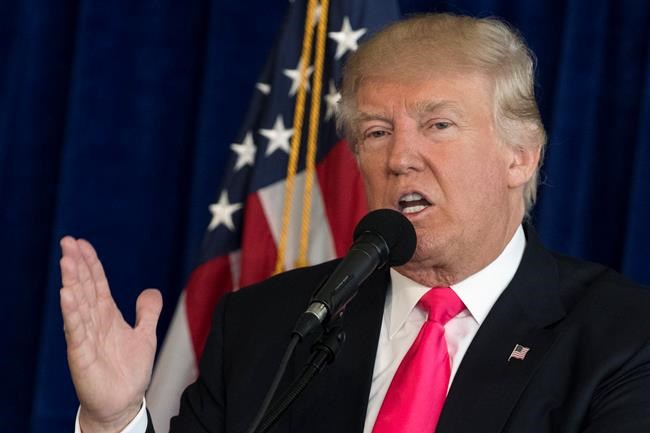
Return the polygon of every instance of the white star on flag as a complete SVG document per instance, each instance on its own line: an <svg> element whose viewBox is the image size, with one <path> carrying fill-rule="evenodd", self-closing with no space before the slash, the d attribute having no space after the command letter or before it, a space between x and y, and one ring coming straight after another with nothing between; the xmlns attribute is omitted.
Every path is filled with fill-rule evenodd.
<svg viewBox="0 0 650 433"><path fill-rule="evenodd" d="M329 93L326 95L324 97L326 104L326 108L325 121L330 120L334 114L338 111L338 103L341 98L341 94L337 91L333 80L329 80Z"/></svg>
<svg viewBox="0 0 650 433"><path fill-rule="evenodd" d="M294 96L297 92L302 80L300 76L300 61L295 69L284 69L283 74L292 80L292 84L289 92L289 96ZM306 90L309 91L310 89L310 85L309 81L310 77L313 72L313 66L309 66L306 70Z"/></svg>
<svg viewBox="0 0 650 433"><path fill-rule="evenodd" d="M269 84L261 82L257 82L255 87L258 90L263 94L265 95L269 95L271 91L271 87Z"/></svg>
<svg viewBox="0 0 650 433"><path fill-rule="evenodd" d="M346 16L343 20L342 29L338 32L328 32L329 37L337 42L337 48L335 56L336 59L340 59L348 50L355 51L358 49L358 41L367 31L366 27L358 30L353 30L350 24L349 18Z"/></svg>
<svg viewBox="0 0 650 433"><path fill-rule="evenodd" d="M213 230L223 223L230 231L234 231L235 229L234 223L232 217L233 213L242 208L242 204L240 203L231 204L228 198L227 191L223 190L218 201L218 202L210 205L209 209L212 214L212 219L208 227L208 230Z"/></svg>
<svg viewBox="0 0 650 433"><path fill-rule="evenodd" d="M246 133L243 143L234 143L230 145L231 150L237 154L237 160L233 171L237 171L247 165L254 165L256 150L255 142L254 144L252 133L250 131Z"/></svg>
<svg viewBox="0 0 650 433"><path fill-rule="evenodd" d="M290 150L290 145L289 140L293 134L293 129L289 129L285 128L282 115L278 115L274 124L273 129L260 129L259 133L269 139L268 146L264 155L269 156L277 150L280 149L284 151L288 154Z"/></svg>

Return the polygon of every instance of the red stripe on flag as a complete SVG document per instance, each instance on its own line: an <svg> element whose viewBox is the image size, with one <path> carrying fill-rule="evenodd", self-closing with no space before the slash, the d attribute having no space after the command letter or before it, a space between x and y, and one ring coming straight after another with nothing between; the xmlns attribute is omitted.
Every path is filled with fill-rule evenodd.
<svg viewBox="0 0 650 433"><path fill-rule="evenodd" d="M229 255L214 258L202 264L191 273L186 289L185 308L193 346L197 360L200 358L211 327L212 317L216 304L224 294L231 291L233 286Z"/></svg>
<svg viewBox="0 0 650 433"><path fill-rule="evenodd" d="M357 167L356 161L345 140L340 140L317 166L317 173L326 213L334 241L337 256L344 256L351 245L353 232L357 223L367 212L367 206L362 179Z"/></svg>
<svg viewBox="0 0 650 433"><path fill-rule="evenodd" d="M275 264L277 256L277 248L269 225L258 194L252 194L248 196L245 206L245 213L243 227L241 253L241 257L240 288L263 280L271 276L275 269Z"/></svg>

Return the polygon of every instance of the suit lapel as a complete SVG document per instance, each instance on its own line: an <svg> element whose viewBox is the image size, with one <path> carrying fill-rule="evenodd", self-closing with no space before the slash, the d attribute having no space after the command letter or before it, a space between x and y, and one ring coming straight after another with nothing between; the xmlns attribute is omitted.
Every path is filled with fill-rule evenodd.
<svg viewBox="0 0 650 433"><path fill-rule="evenodd" d="M317 433L322 432L351 432L360 433L363 428L373 372L376 351L384 305L386 289L389 281L389 274L386 269L373 273L361 287L355 299L350 302L341 322L346 333L346 340L333 364L326 367L322 372L295 402L291 414L292 431ZM295 357L294 376L298 375L309 356L310 342L306 341L300 345Z"/></svg>
<svg viewBox="0 0 650 433"><path fill-rule="evenodd" d="M530 379L542 362L557 335L549 326L564 317L564 310L559 300L557 270L554 258L542 247L532 229L527 227L527 246L520 266L512 281L491 310L468 349L454 379L438 424L437 433L459 433L480 431L484 433L496 433L501 432L511 412ZM523 360L508 359L517 343L530 349Z"/></svg>

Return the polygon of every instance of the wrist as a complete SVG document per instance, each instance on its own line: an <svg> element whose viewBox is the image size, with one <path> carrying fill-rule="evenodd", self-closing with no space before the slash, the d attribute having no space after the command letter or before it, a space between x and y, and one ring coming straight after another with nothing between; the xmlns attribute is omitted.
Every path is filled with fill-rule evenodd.
<svg viewBox="0 0 650 433"><path fill-rule="evenodd" d="M139 403L131 406L124 411L110 418L99 419L91 414L82 405L79 409L78 422L79 420L79 427L82 433L119 433L123 431L139 413L144 402Z"/></svg>

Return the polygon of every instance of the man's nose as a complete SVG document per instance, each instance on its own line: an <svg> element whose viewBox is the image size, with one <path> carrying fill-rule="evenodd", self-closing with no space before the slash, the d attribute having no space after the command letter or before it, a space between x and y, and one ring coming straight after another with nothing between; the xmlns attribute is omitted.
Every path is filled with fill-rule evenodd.
<svg viewBox="0 0 650 433"><path fill-rule="evenodd" d="M410 171L419 171L422 167L422 159L421 159L419 142L421 139L415 130L405 127L400 128L395 128L393 132L393 137L388 156L388 167L391 173L401 175L406 174Z"/></svg>

